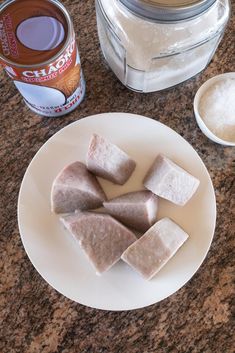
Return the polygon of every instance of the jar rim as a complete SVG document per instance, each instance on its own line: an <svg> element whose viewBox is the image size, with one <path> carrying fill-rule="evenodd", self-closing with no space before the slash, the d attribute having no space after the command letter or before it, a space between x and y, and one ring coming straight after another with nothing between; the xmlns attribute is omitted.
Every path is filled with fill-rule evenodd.
<svg viewBox="0 0 235 353"><path fill-rule="evenodd" d="M197 16L209 9L217 0L182 0L178 1L174 0L117 0L120 2L133 13L140 16L150 20L161 21L177 21L186 20L193 17Z"/></svg>

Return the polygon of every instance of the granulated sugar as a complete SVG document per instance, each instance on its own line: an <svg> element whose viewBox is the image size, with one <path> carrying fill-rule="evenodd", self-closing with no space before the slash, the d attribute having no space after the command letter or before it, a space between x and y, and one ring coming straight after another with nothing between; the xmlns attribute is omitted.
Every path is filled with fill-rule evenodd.
<svg viewBox="0 0 235 353"><path fill-rule="evenodd" d="M136 15L125 7L122 1L116 0L99 0L102 9L107 17L108 22L115 24L116 37L109 29L109 25L105 23L102 15L97 17L100 42L102 50L106 60L118 78L128 87L141 92L150 92L162 90L171 87L184 81L192 77L204 69L209 62L213 54L218 43L218 33L223 21L221 22L221 12L217 2L201 15L182 21L152 21L145 17ZM145 1L135 1L135 3L145 3ZM205 43L199 46L198 43ZM209 40L208 34L212 39ZM164 1L162 3L164 8Z"/></svg>
<svg viewBox="0 0 235 353"><path fill-rule="evenodd" d="M202 118L209 129L213 133L218 137L226 141L235 142L235 78L229 78L217 82L211 86L201 99L199 105L199 113Z"/></svg>

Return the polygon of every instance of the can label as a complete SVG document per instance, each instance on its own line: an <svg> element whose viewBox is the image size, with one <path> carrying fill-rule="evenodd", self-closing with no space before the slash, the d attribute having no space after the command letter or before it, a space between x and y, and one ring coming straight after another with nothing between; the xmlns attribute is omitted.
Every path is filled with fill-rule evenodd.
<svg viewBox="0 0 235 353"><path fill-rule="evenodd" d="M30 9L22 11L22 5L27 4L27 0L22 0L19 8L19 2L14 1L0 13L0 46L1 62L5 70L14 82L17 88L23 96L26 103L33 111L41 115L50 116L61 116L71 111L80 104L84 96L85 90L85 83L82 72L79 54L72 25L61 11L61 8L57 7L58 2L44 0L33 2L34 6L30 5Z"/></svg>

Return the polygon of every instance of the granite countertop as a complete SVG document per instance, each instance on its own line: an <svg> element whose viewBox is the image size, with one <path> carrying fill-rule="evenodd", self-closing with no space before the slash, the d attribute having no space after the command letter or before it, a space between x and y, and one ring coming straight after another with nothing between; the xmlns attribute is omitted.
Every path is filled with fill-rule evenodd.
<svg viewBox="0 0 235 353"><path fill-rule="evenodd" d="M30 111L25 105L8 77L1 71L0 91L1 115L0 132L0 158L1 162L0 185L0 329L0 353L83 353L88 352L127 353L164 353L169 352L192 353L234 353L234 320L232 313L235 289L233 285L234 253L234 163L235 157L234 148L226 148L211 142L201 133L195 121L192 106L193 97L201 84L214 75L235 70L235 16L234 13L222 41L211 63L203 73L177 87L164 92L142 95L128 90L117 81L102 59L97 36L94 0L65 0L65 4L72 15L78 39L83 68L87 84L87 91L85 100L71 115L57 119L41 118ZM216 191L218 217L215 235L211 248L205 261L193 278L175 294L159 303L140 310L121 312L100 311L82 306L65 298L48 285L37 272L29 261L21 242L17 222L17 201L20 185L27 166L38 149L56 132L71 122L92 114L119 111L141 114L160 121L172 128L189 141L202 158L210 173Z"/></svg>

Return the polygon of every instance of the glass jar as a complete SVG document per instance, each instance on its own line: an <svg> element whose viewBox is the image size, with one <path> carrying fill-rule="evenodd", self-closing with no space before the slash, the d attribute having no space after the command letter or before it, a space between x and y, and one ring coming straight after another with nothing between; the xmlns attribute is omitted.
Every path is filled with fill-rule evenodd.
<svg viewBox="0 0 235 353"><path fill-rule="evenodd" d="M182 0L178 6L178 0L96 0L97 23L101 49L108 64L118 78L126 87L139 92L150 92L163 90L176 85L194 76L203 70L210 62L223 35L230 13L230 5L229 0Z"/></svg>

